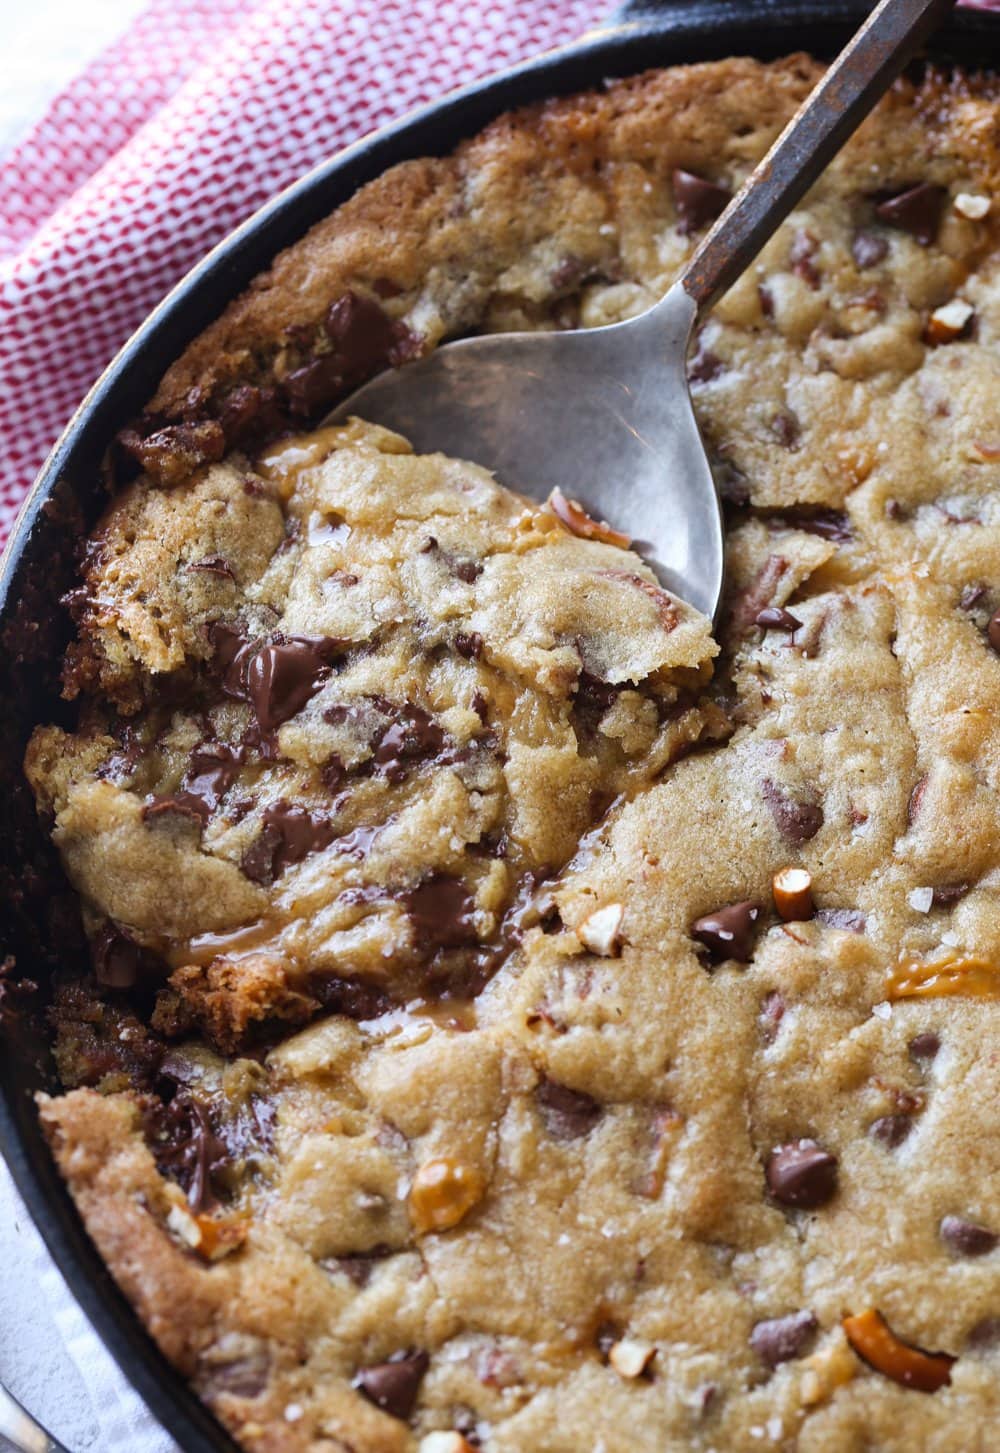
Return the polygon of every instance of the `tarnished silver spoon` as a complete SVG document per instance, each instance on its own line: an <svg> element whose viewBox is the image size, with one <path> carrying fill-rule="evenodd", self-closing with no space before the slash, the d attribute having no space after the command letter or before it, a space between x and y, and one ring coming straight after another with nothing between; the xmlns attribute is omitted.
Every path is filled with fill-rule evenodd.
<svg viewBox="0 0 1000 1453"><path fill-rule="evenodd" d="M632 538L667 587L711 617L717 610L723 582L723 537L719 500L688 392L685 361L695 323L736 280L949 9L954 0L882 0L712 227L664 298L647 311L624 323L584 330L501 334L453 341L418 362L381 374L337 406L332 423L356 414L404 433L419 451L443 450L487 466L504 484L544 501L555 487Z"/></svg>

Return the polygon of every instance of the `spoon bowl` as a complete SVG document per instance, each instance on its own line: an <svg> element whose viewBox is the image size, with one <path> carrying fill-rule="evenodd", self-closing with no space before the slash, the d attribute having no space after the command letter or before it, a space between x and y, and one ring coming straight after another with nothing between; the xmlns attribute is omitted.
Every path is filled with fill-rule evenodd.
<svg viewBox="0 0 1000 1453"><path fill-rule="evenodd" d="M721 510L687 387L684 361L697 310L691 296L678 283L651 309L631 321L590 330L504 334L460 340L405 368L380 374L334 411L332 423L357 413L404 434L421 453L446 444L450 453L487 464L505 484L543 502L556 487L568 498L583 501L588 512L635 536L635 544L665 586L711 617L723 588L723 539Z"/></svg>
<svg viewBox="0 0 1000 1453"><path fill-rule="evenodd" d="M503 483L543 502L555 489L630 538L666 587L713 619L720 605L724 568L721 508L689 395L685 359L696 322L740 275L952 5L953 0L881 0L698 246L678 280L655 306L627 322L589 330L500 334L451 342L420 361L381 374L343 401L329 418L336 424L355 414L404 434L422 453L443 449L492 469ZM687 179L717 195L721 190L696 178Z"/></svg>

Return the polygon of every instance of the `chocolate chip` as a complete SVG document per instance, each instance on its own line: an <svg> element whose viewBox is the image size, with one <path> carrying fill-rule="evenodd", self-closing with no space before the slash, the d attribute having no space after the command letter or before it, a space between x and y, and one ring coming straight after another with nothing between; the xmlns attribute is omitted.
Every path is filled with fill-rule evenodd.
<svg viewBox="0 0 1000 1453"><path fill-rule="evenodd" d="M748 900L728 905L694 921L691 927L691 935L708 950L710 958L715 962L733 960L743 963L749 962L752 956L755 926L760 914L760 906Z"/></svg>
<svg viewBox="0 0 1000 1453"><path fill-rule="evenodd" d="M923 797L927 788L929 779L926 775L916 782L910 793L907 804L907 820L910 825L914 823L919 813Z"/></svg>
<svg viewBox="0 0 1000 1453"><path fill-rule="evenodd" d="M351 1384L383 1411L403 1421L407 1420L415 1407L420 1385L429 1365L429 1355L424 1351L400 1352L394 1354L387 1361L358 1369Z"/></svg>
<svg viewBox="0 0 1000 1453"><path fill-rule="evenodd" d="M145 435L135 429L122 430L117 439L124 451L135 459L156 484L167 487L178 484L204 463L220 461L225 453L225 435L218 421L205 421L168 425Z"/></svg>
<svg viewBox="0 0 1000 1453"><path fill-rule="evenodd" d="M801 1209L814 1209L828 1202L836 1192L838 1163L837 1158L812 1139L806 1138L774 1148L769 1155L765 1170L768 1187L774 1199L781 1204Z"/></svg>
<svg viewBox="0 0 1000 1453"><path fill-rule="evenodd" d="M375 300L348 290L331 304L326 317L326 329L332 346L329 352L318 355L285 378L282 384L293 414L308 416L388 365L396 366L419 353L420 340L403 324L392 320Z"/></svg>
<svg viewBox="0 0 1000 1453"><path fill-rule="evenodd" d="M954 1215L947 1215L940 1221L939 1235L948 1249L961 1256L976 1257L988 1254L995 1249L1000 1239L997 1234L983 1226Z"/></svg>
<svg viewBox="0 0 1000 1453"><path fill-rule="evenodd" d="M147 1107L143 1118L146 1137L158 1169L179 1182L186 1192L190 1204L195 1211L204 1211L215 1199L214 1179L227 1163L228 1157L225 1146L215 1131L204 1103L196 1096L180 1089L166 1105L161 1100Z"/></svg>
<svg viewBox="0 0 1000 1453"><path fill-rule="evenodd" d="M819 909L816 915L817 919L827 926L845 931L856 933L864 933L867 925L866 915L861 910L846 908L829 907Z"/></svg>
<svg viewBox="0 0 1000 1453"><path fill-rule="evenodd" d="M678 216L678 230L684 235L700 230L716 219L725 209L734 194L728 187L713 182L680 168L673 170L672 181L674 201Z"/></svg>
<svg viewBox="0 0 1000 1453"><path fill-rule="evenodd" d="M242 749L234 749L221 742L209 739L201 742L192 750L187 770L182 784L186 793L202 798L209 808L214 809L237 777L243 756Z"/></svg>
<svg viewBox="0 0 1000 1453"><path fill-rule="evenodd" d="M310 977L310 991L329 1012L347 1017L355 1021L365 1021L377 1018L386 1013L394 1006L381 988L362 979L346 979L331 975L317 974Z"/></svg>
<svg viewBox="0 0 1000 1453"><path fill-rule="evenodd" d="M787 1007L781 994L777 991L771 991L766 996L762 1004L759 1017L761 1035L766 1045L773 1043L776 1037Z"/></svg>
<svg viewBox="0 0 1000 1453"><path fill-rule="evenodd" d="M790 612L782 607L770 606L760 610L755 619L755 624L766 630L771 629L793 632L801 627L802 622Z"/></svg>
<svg viewBox="0 0 1000 1453"><path fill-rule="evenodd" d="M197 572L213 574L235 581L235 573L227 561L222 556L217 555L204 558L188 564L186 568L188 572Z"/></svg>
<svg viewBox="0 0 1000 1453"><path fill-rule="evenodd" d="M254 439L272 437L288 428L289 420L279 406L277 392L272 388L262 388L252 385L240 385L228 393L218 406L218 419L230 448ZM263 493L257 481L253 480L253 486L247 493Z"/></svg>
<svg viewBox="0 0 1000 1453"><path fill-rule="evenodd" d="M971 885L966 882L948 885L940 885L933 888L932 897L932 906L937 907L949 906L963 897L969 890Z"/></svg>
<svg viewBox="0 0 1000 1453"><path fill-rule="evenodd" d="M981 583L968 585L962 589L958 604L960 610L971 611L982 601L986 594L986 586Z"/></svg>
<svg viewBox="0 0 1000 1453"><path fill-rule="evenodd" d="M822 808L816 801L795 797L781 785L768 778L763 780L761 787L763 797L770 810L777 829L786 840L794 844L801 844L812 839L824 824L824 813Z"/></svg>
<svg viewBox="0 0 1000 1453"><path fill-rule="evenodd" d="M320 1263L326 1270L342 1272L357 1288L363 1288L368 1285L375 1268L392 1253L392 1249L385 1245L379 1245L362 1254L353 1254L325 1259Z"/></svg>
<svg viewBox="0 0 1000 1453"><path fill-rule="evenodd" d="M813 290L818 290L820 283L820 274L813 260L820 246L819 239L805 228L796 233L789 251L789 261L793 272L805 282Z"/></svg>
<svg viewBox="0 0 1000 1453"><path fill-rule="evenodd" d="M875 266L885 258L889 250L888 240L879 234L859 229L854 235L851 246L852 256L859 269L867 269Z"/></svg>
<svg viewBox="0 0 1000 1453"><path fill-rule="evenodd" d="M805 1351L818 1329L817 1317L810 1311L803 1310L782 1317L760 1321L753 1326L750 1335L750 1347L768 1367L774 1368L782 1363L798 1357Z"/></svg>
<svg viewBox="0 0 1000 1453"><path fill-rule="evenodd" d="M382 735L375 749L373 760L391 782L399 783L415 763L438 755L445 743L445 732L425 710L408 702L405 707L399 709L399 717Z"/></svg>
<svg viewBox="0 0 1000 1453"><path fill-rule="evenodd" d="M870 1136L888 1148L896 1148L909 1134L913 1127L912 1116L905 1114L892 1114L877 1118L869 1127Z"/></svg>
<svg viewBox="0 0 1000 1453"><path fill-rule="evenodd" d="M837 543L849 543L854 537L849 518L844 512L826 508L789 509L783 513L787 523L806 532Z"/></svg>
<svg viewBox="0 0 1000 1453"><path fill-rule="evenodd" d="M764 317L770 319L774 317L775 310L773 293L771 289L767 284L759 283L757 289L758 297L762 313Z"/></svg>
<svg viewBox="0 0 1000 1453"><path fill-rule="evenodd" d="M455 638L455 649L464 659L477 660L481 658L484 646L483 636L476 632L458 632Z"/></svg>
<svg viewBox="0 0 1000 1453"><path fill-rule="evenodd" d="M601 1116L601 1105L589 1095L544 1078L535 1090L535 1100L547 1132L554 1140L567 1141L578 1139L589 1133Z"/></svg>
<svg viewBox="0 0 1000 1453"><path fill-rule="evenodd" d="M908 188L876 205L875 210L876 216L887 224L909 233L921 246L928 246L935 240L947 192L944 187L924 182Z"/></svg>
<svg viewBox="0 0 1000 1453"><path fill-rule="evenodd" d="M483 565L479 562L468 560L456 560L452 566L453 573L464 583L471 584L475 582L483 572Z"/></svg>
<svg viewBox="0 0 1000 1453"><path fill-rule="evenodd" d="M242 870L249 879L264 885L270 884L290 866L302 861L305 857L326 847L335 839L334 827L326 816L311 813L302 807L281 800L267 807L263 814L261 832L244 854L241 863Z"/></svg>
<svg viewBox="0 0 1000 1453"><path fill-rule="evenodd" d="M797 450L801 435L801 424L795 412L789 408L778 412L772 417L770 424L771 429L783 447L791 451Z"/></svg>
<svg viewBox="0 0 1000 1453"><path fill-rule="evenodd" d="M986 629L987 633L987 637L990 645L995 651L1000 652L1000 610L991 616Z"/></svg>
<svg viewBox="0 0 1000 1453"><path fill-rule="evenodd" d="M908 1050L910 1057L917 1061L930 1061L934 1059L939 1051L941 1046L940 1038L936 1033L928 1031L917 1035L909 1041Z"/></svg>
<svg viewBox="0 0 1000 1453"><path fill-rule="evenodd" d="M398 895L411 923L415 945L425 954L461 947L477 941L474 913L475 903L461 879L442 873L434 873L414 888Z"/></svg>
<svg viewBox="0 0 1000 1453"><path fill-rule="evenodd" d="M143 958L143 950L137 941L120 926L109 920L101 928L91 942L91 951L97 982L103 986L114 989L125 989L133 987L139 979Z"/></svg>
<svg viewBox="0 0 1000 1453"><path fill-rule="evenodd" d="M724 370L725 366L721 359L709 350L700 348L698 352L688 365L687 375L689 382L698 383L707 383L718 377Z"/></svg>
<svg viewBox="0 0 1000 1453"><path fill-rule="evenodd" d="M245 669L246 689L261 731L271 732L297 714L321 687L335 659L343 651L343 643L329 637L291 637L286 640L261 647L250 658ZM227 673L227 678L237 667L240 657L238 653Z"/></svg>
<svg viewBox="0 0 1000 1453"><path fill-rule="evenodd" d="M979 1320L969 1331L966 1341L969 1348L977 1350L985 1350L994 1348L1000 1341L1000 1316L987 1316Z"/></svg>
<svg viewBox="0 0 1000 1453"><path fill-rule="evenodd" d="M200 828L207 822L211 812L210 804L201 796L184 790L171 794L153 794L144 804L141 811L141 817L144 822L158 819L165 816L186 818L197 823Z"/></svg>

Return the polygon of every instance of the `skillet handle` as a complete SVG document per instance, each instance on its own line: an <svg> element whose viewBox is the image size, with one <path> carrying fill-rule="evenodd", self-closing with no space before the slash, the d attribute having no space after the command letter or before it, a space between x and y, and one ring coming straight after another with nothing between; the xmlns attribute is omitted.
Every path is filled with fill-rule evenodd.
<svg viewBox="0 0 1000 1453"><path fill-rule="evenodd" d="M745 270L769 238L899 74L913 54L954 5L954 0L882 0L821 80L698 247L679 280L702 314Z"/></svg>

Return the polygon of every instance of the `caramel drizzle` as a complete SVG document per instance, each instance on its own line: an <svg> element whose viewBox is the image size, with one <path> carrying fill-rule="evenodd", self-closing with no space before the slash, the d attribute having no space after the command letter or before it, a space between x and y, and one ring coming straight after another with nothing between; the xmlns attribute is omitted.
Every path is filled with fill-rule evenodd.
<svg viewBox="0 0 1000 1453"><path fill-rule="evenodd" d="M975 956L951 955L928 962L904 961L890 973L885 997L890 1001L915 998L962 996L980 998L1000 997L1000 966Z"/></svg>

